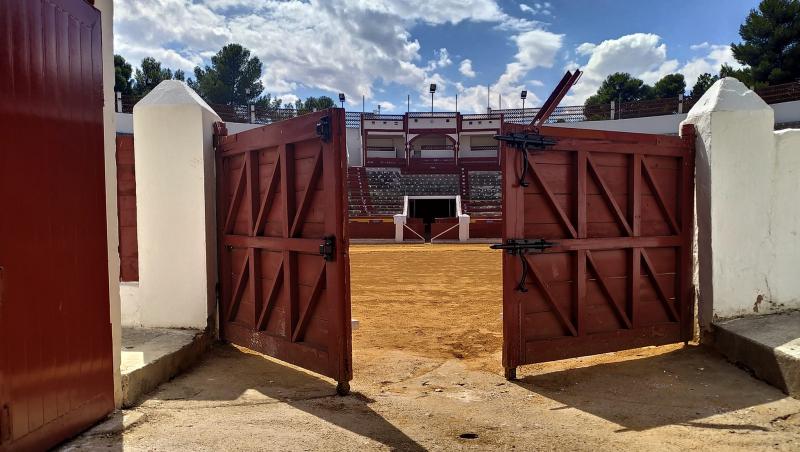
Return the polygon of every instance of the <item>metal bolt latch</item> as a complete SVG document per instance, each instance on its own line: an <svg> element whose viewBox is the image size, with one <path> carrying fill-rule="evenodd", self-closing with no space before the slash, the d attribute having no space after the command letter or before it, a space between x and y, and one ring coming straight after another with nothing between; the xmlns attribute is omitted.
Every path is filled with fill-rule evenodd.
<svg viewBox="0 0 800 452"><path fill-rule="evenodd" d="M557 243L548 241L544 239L509 239L503 244L494 244L489 247L492 249L503 250L512 255L519 256L522 269L522 274L516 290L522 292L527 292L528 290L525 284L530 268L525 255L534 252L543 252L547 249L558 245Z"/></svg>
<svg viewBox="0 0 800 452"><path fill-rule="evenodd" d="M335 257L335 236L328 236L324 238L324 242L319 246L319 255L323 256L325 261L333 261Z"/></svg>

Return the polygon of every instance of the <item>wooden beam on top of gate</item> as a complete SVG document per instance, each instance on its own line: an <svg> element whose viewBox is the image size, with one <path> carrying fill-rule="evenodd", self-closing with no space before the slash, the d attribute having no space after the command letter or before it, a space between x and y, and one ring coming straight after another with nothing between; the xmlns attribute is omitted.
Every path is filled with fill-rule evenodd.
<svg viewBox="0 0 800 452"><path fill-rule="evenodd" d="M680 234L680 230L675 219L669 211L664 200L664 196L659 187L647 164L647 160L645 156L642 156L642 167L644 175L653 191L653 194L659 207L667 219L671 228L675 234Z"/></svg>
<svg viewBox="0 0 800 452"><path fill-rule="evenodd" d="M600 175L598 170L591 156L587 154L587 160L588 166L598 184L604 198L611 208L614 213L618 223L623 227L628 236L632 236L633 234L632 229L625 218L618 204L614 198L608 186Z"/></svg>
<svg viewBox="0 0 800 452"><path fill-rule="evenodd" d="M555 198L556 197L544 181L534 162L530 159L526 151L523 155L532 173L541 187L551 205L556 211L562 223L568 230L572 238L578 238L578 235L570 220Z"/></svg>

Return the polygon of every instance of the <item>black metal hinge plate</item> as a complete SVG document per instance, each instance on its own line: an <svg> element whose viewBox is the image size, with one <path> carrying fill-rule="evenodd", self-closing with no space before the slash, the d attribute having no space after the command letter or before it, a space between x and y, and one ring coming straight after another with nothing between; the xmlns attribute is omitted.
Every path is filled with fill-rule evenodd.
<svg viewBox="0 0 800 452"><path fill-rule="evenodd" d="M331 140L332 136L331 121L329 116L323 116L316 125L316 131L317 135L321 138L323 142L328 142Z"/></svg>
<svg viewBox="0 0 800 452"><path fill-rule="evenodd" d="M333 261L335 257L336 248L335 243L335 236L329 236L325 237L323 243L319 247L319 254L324 257L324 261Z"/></svg>

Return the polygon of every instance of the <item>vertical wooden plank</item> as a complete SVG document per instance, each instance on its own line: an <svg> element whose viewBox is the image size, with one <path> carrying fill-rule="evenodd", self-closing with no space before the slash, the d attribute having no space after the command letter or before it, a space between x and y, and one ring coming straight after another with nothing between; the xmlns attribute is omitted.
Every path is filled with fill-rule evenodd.
<svg viewBox="0 0 800 452"><path fill-rule="evenodd" d="M631 248L630 272L628 305L628 315L634 328L637 328L640 324L640 319L637 313L640 299L641 265L641 248Z"/></svg>
<svg viewBox="0 0 800 452"><path fill-rule="evenodd" d="M281 170L281 192L283 208L283 222L282 226L284 238L290 238L290 233L295 214L295 158L293 144L283 144L279 147ZM288 250L283 250L284 274L283 292L286 303L286 319L284 323L284 332L287 339L292 337L299 314L296 283L297 279L297 265L295 253Z"/></svg>
<svg viewBox="0 0 800 452"><path fill-rule="evenodd" d="M578 250L576 253L576 284L573 323L576 325L578 336L583 336L585 331L586 321L587 289L586 258L586 250Z"/></svg>
<svg viewBox="0 0 800 452"><path fill-rule="evenodd" d="M588 154L587 150L579 150L577 153L577 182L576 199L577 211L576 213L578 238L587 238L587 176Z"/></svg>
<svg viewBox="0 0 800 452"><path fill-rule="evenodd" d="M503 366L507 369L514 368L524 363L524 341L522 331L522 312L523 294L516 290L517 283L516 279L522 270L518 258L503 252ZM518 184L518 171L524 157L516 150L501 143L499 148L502 172L501 176L503 207L503 240L524 238L524 220L525 216L524 195L524 188ZM504 126L504 134L508 132Z"/></svg>
<svg viewBox="0 0 800 452"><path fill-rule="evenodd" d="M629 208L631 220L631 225L634 237L639 237L641 234L641 189L642 179L641 175L642 159L642 155L637 153L631 156L631 163L629 197Z"/></svg>
<svg viewBox="0 0 800 452"><path fill-rule="evenodd" d="M249 223L248 231L250 236L255 236L255 227L260 206L259 159L257 151L253 150L246 153L245 160L246 164L247 186L245 194L245 203L248 209ZM248 250L250 264L248 269L249 271L249 282L252 288L251 293L253 310L252 314L249 318L252 322L252 328L257 328L258 317L261 311L263 299L263 292L261 278L261 271L260 250L250 246Z"/></svg>
<svg viewBox="0 0 800 452"><path fill-rule="evenodd" d="M682 127L681 134L686 147L685 154L681 161L681 179L679 193L679 210L682 245L680 249L678 266L679 276L679 286L678 293L681 298L679 308L681 320L681 333L684 341L692 340L694 335L694 315L695 293L693 283L693 254L692 250L694 230L695 148L695 125L687 124Z"/></svg>
<svg viewBox="0 0 800 452"><path fill-rule="evenodd" d="M330 141L322 144L322 190L320 194L323 198L319 205L325 209L324 222L324 236L335 236L335 253L334 260L326 263L325 299L320 301L327 304L328 317L331 321L329 340L329 365L336 375L339 382L346 382L352 379L352 365L350 357L352 352L351 337L351 305L349 288L349 258L348 254L349 240L346 229L348 221L348 198L346 186L347 174L345 111L337 108L329 110L329 117L332 135Z"/></svg>

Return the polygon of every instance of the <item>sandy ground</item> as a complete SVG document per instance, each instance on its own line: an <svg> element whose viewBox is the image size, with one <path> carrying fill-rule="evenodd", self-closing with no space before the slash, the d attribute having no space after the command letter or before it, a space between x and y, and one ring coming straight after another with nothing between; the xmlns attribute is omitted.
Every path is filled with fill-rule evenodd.
<svg viewBox="0 0 800 452"><path fill-rule="evenodd" d="M704 348L680 345L649 348L519 368L520 381L506 382L500 373L500 255L484 246L426 245L415 246L367 245L351 247L353 316L362 323L354 333L354 376L352 396L338 398L332 381L230 345L218 345L193 370L162 386L138 407L108 421L105 432L96 430L66 445L64 449L143 450L562 450L800 450L800 402L757 380Z"/></svg>

